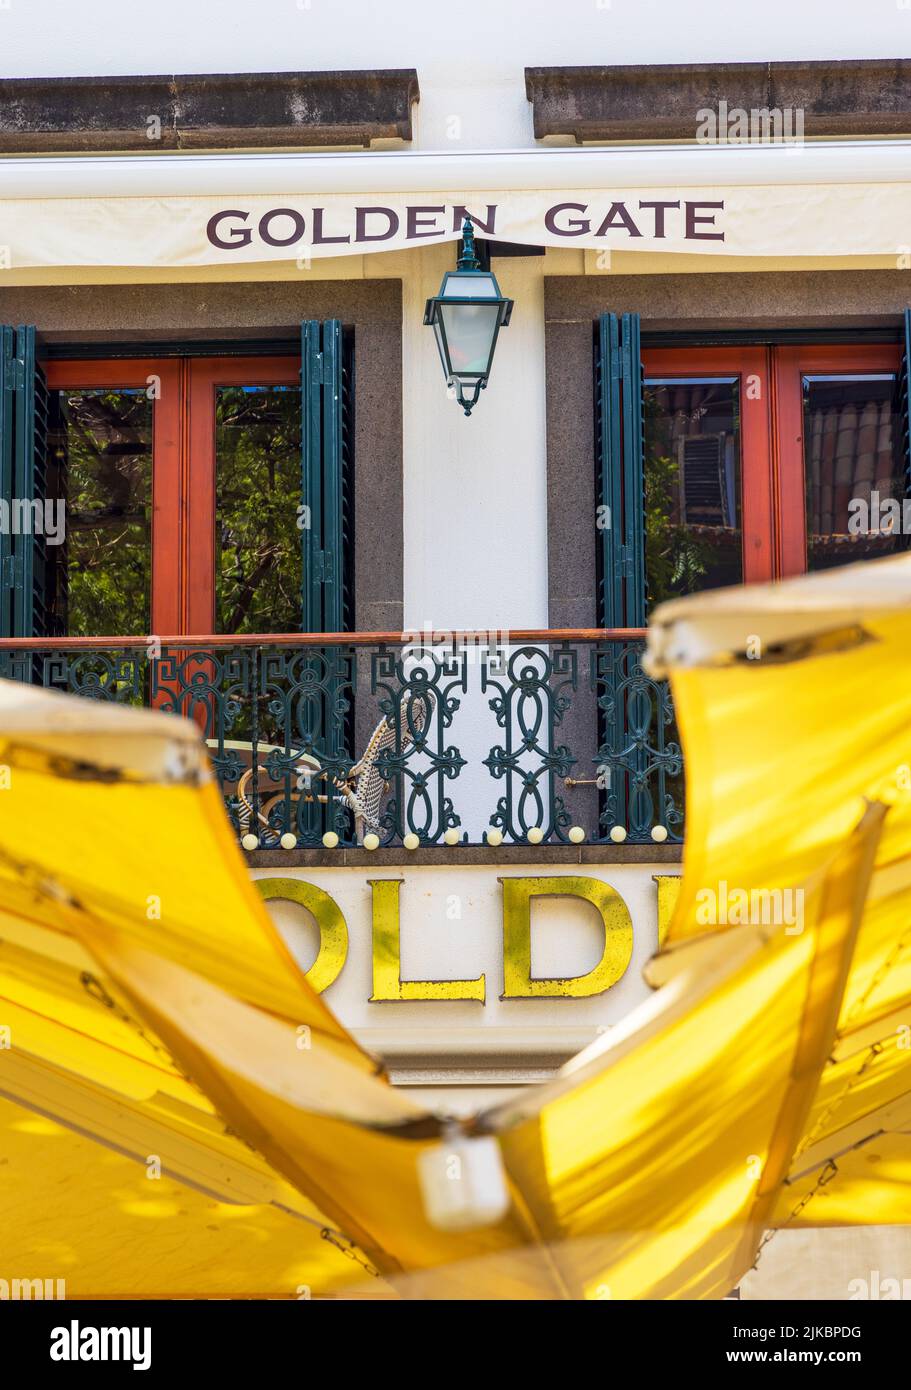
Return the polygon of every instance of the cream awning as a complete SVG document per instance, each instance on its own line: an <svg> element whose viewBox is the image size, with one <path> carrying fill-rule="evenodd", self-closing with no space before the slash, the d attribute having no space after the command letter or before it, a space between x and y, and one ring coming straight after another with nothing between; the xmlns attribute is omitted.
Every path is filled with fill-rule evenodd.
<svg viewBox="0 0 911 1390"><path fill-rule="evenodd" d="M397 152L13 158L0 160L0 273L56 267L172 267L237 266L404 249L457 239L464 208L479 220L479 231L500 240L551 247L754 258L830 258L911 257L911 141L556 149L461 153Z"/></svg>

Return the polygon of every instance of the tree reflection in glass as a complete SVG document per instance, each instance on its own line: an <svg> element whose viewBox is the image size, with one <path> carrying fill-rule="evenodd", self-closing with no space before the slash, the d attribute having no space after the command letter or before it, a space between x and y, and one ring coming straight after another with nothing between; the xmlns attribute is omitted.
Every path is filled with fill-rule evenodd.
<svg viewBox="0 0 911 1390"><path fill-rule="evenodd" d="M144 635L151 626L152 404L144 389L103 389L60 390L51 394L48 445L48 496L65 500L65 543L47 546L48 573L47 594L50 629L54 634L78 636Z"/></svg>
<svg viewBox="0 0 911 1390"><path fill-rule="evenodd" d="M683 594L742 582L741 472L739 386L737 378L687 379L654 378L646 380L644 392L644 517L647 599L649 610L662 601Z"/></svg>
<svg viewBox="0 0 911 1390"><path fill-rule="evenodd" d="M230 386L216 389L216 631L226 633L299 631L301 624L301 531L298 524L301 486L300 388L287 386Z"/></svg>

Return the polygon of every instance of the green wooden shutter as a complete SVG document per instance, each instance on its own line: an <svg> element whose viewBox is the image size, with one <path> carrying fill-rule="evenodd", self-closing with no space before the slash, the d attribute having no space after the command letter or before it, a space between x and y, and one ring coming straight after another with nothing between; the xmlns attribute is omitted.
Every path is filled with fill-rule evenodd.
<svg viewBox="0 0 911 1390"><path fill-rule="evenodd" d="M324 322L309 321L302 324L302 504L307 507L309 524L302 528L302 630L309 632L340 632L353 624L353 480L352 427L353 400L350 345L338 320Z"/></svg>
<svg viewBox="0 0 911 1390"><path fill-rule="evenodd" d="M47 488L48 393L44 375L37 362L35 327L20 326L14 331L9 327L0 327L0 496L8 505L7 526L0 526L0 623L0 635L22 637L48 635L48 588L50 577L43 513L36 518L31 503L45 503Z"/></svg>
<svg viewBox="0 0 911 1390"><path fill-rule="evenodd" d="M638 315L624 313L621 323L621 376L623 419L624 535L625 625L629 627L644 627L646 622L646 567L644 525L643 406L643 378L640 343L640 319Z"/></svg>
<svg viewBox="0 0 911 1390"><path fill-rule="evenodd" d="M13 328L0 325L0 499L9 508L13 495L13 439L15 408L15 385L16 375ZM13 569L12 538L9 528L9 511L0 528L0 637L14 636L13 609L14 580Z"/></svg>
<svg viewBox="0 0 911 1390"><path fill-rule="evenodd" d="M16 331L16 357L17 383L14 440L14 495L23 503L44 502L47 494L48 393L44 374L36 360L36 328L19 326ZM15 596L14 600L16 636L44 636L48 634L49 608L47 589L50 573L46 537L41 526L32 525L28 532L14 537Z"/></svg>
<svg viewBox="0 0 911 1390"><path fill-rule="evenodd" d="M608 313L600 316L596 351L597 519L599 544L598 571L599 625L608 628L622 626L623 595L621 558L622 478L619 323L616 314Z"/></svg>
<svg viewBox="0 0 911 1390"><path fill-rule="evenodd" d="M302 529L302 631L317 633L352 631L354 626L353 597L353 342L337 320L309 321L302 323L302 453L301 502L307 508ZM341 777L352 762L355 672L345 648L323 647L305 657L317 694L311 693L298 735L308 737L323 766ZM327 829L346 834L345 817L338 803L325 804L300 798L296 804L294 829L304 844L318 844Z"/></svg>
<svg viewBox="0 0 911 1390"><path fill-rule="evenodd" d="M600 316L596 362L598 531L599 541L599 625L606 627L638 627L646 625L643 476L642 379L639 315L608 313Z"/></svg>
<svg viewBox="0 0 911 1390"><path fill-rule="evenodd" d="M355 631L355 602L354 583L355 559L354 423L355 398L354 385L354 335L343 331L341 337L341 359L340 364L341 398L339 455L340 465L340 562L342 605L342 631Z"/></svg>

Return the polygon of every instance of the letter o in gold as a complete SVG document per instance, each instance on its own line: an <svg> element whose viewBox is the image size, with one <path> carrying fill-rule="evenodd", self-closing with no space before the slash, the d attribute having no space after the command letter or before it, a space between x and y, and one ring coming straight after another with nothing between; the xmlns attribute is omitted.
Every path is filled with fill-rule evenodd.
<svg viewBox="0 0 911 1390"><path fill-rule="evenodd" d="M280 900L292 901L306 908L313 916L319 929L320 945L316 959L305 975L306 981L316 993L321 994L335 981L345 964L348 950L348 930L342 911L332 897L322 889L303 880L286 878L263 878L254 881L265 901Z"/></svg>

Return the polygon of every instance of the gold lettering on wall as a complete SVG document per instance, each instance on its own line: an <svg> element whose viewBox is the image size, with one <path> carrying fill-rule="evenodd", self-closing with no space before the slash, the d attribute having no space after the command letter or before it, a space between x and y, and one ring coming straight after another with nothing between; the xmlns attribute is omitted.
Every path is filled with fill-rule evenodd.
<svg viewBox="0 0 911 1390"><path fill-rule="evenodd" d="M373 902L373 991L369 1002L435 1000L485 1001L485 975L472 980L422 981L402 981L401 976L399 895L401 880L368 880L372 888Z"/></svg>
<svg viewBox="0 0 911 1390"><path fill-rule="evenodd" d="M679 894L682 877L678 875L653 875L653 879L657 887L657 917L659 949L663 947Z"/></svg>
<svg viewBox="0 0 911 1390"><path fill-rule="evenodd" d="M316 959L305 975L308 984L318 993L322 993L339 975L346 962L348 949L348 935L347 926L341 910L333 898L323 890L301 879L279 878L265 878L254 880L265 901L286 900L295 902L307 909L315 919L319 930L320 944Z"/></svg>
<svg viewBox="0 0 911 1390"><path fill-rule="evenodd" d="M623 900L615 890L601 880L589 877L548 877L501 878L503 893L504 989L501 999L553 997L590 997L604 992L619 980L628 967L633 947L633 930L631 916ZM531 902L534 897L574 896L590 903L599 911L604 930L604 946L601 959L595 967L585 975L570 978L536 979L531 976Z"/></svg>

